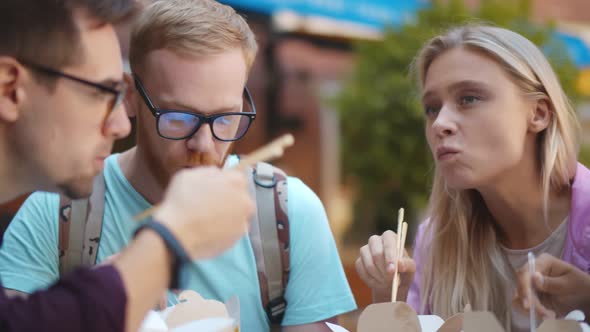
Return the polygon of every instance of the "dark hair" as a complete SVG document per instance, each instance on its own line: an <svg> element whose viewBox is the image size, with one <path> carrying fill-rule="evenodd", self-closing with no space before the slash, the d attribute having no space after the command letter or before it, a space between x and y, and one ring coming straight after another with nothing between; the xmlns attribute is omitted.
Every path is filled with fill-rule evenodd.
<svg viewBox="0 0 590 332"><path fill-rule="evenodd" d="M0 0L0 56L9 56L50 66L54 68L60 68L73 63L79 58L79 29L74 16L76 12L80 11L97 21L98 25L109 24L115 24L125 20L134 14L136 10L136 0Z"/></svg>

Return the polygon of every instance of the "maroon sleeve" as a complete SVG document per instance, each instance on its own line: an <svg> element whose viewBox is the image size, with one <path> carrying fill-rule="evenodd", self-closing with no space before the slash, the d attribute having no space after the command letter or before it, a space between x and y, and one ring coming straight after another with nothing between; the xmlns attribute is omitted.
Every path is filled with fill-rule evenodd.
<svg viewBox="0 0 590 332"><path fill-rule="evenodd" d="M19 298L9 299L0 291L0 330L5 332L46 331L75 332L76 331L95 332L111 331L115 332L124 331L125 322L126 292L118 272L111 266L104 266L94 269L80 268L67 275L47 290L33 293L26 299Z"/></svg>

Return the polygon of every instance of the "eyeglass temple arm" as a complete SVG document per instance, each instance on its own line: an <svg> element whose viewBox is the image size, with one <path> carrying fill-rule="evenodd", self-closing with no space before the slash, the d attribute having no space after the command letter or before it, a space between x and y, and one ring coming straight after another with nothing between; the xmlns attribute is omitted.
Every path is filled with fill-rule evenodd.
<svg viewBox="0 0 590 332"><path fill-rule="evenodd" d="M147 94L143 85L141 81L138 76L134 73L132 74L134 79L136 89L139 93L142 98L149 107L151 112L155 115L157 114L157 111L155 106Z"/></svg>

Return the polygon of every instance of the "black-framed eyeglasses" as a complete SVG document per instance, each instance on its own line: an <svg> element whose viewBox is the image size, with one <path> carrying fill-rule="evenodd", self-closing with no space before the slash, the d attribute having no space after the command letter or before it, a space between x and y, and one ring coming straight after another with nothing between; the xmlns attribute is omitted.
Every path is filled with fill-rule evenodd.
<svg viewBox="0 0 590 332"><path fill-rule="evenodd" d="M256 117L256 109L248 89L244 88L243 96L244 100L241 112L228 112L205 116L187 110L162 109L155 106L148 95L138 75L134 74L135 85L137 90L148 107L156 119L156 125L158 134L164 138L174 140L182 140L193 136L203 124L209 124L213 136L219 141L230 142L239 140L246 134L252 122Z"/></svg>
<svg viewBox="0 0 590 332"><path fill-rule="evenodd" d="M72 75L63 72L52 68L41 65L28 61L19 60L23 65L27 66L36 71L49 75L64 78L96 89L103 93L111 94L114 97L109 101L108 110L108 115L121 104L127 91L127 85L124 81L118 82L112 87L99 83L94 82Z"/></svg>

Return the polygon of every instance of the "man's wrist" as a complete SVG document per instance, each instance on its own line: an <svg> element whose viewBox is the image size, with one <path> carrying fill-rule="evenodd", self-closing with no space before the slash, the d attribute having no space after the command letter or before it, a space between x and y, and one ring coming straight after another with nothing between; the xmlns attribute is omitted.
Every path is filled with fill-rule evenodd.
<svg viewBox="0 0 590 332"><path fill-rule="evenodd" d="M171 256L170 282L169 287L171 289L182 289L181 283L182 281L182 273L183 267L191 261L190 257L178 239L167 226L157 221L149 220L141 225L135 232L136 235L144 231L149 230L161 239Z"/></svg>
<svg viewBox="0 0 590 332"><path fill-rule="evenodd" d="M162 269L165 273L166 286L171 283L173 265L175 260L174 255L167 247L163 239L154 231L150 229L145 229L135 235L134 242L141 244L146 244L142 247L150 248L150 252L151 258L157 261L162 261L165 268Z"/></svg>

